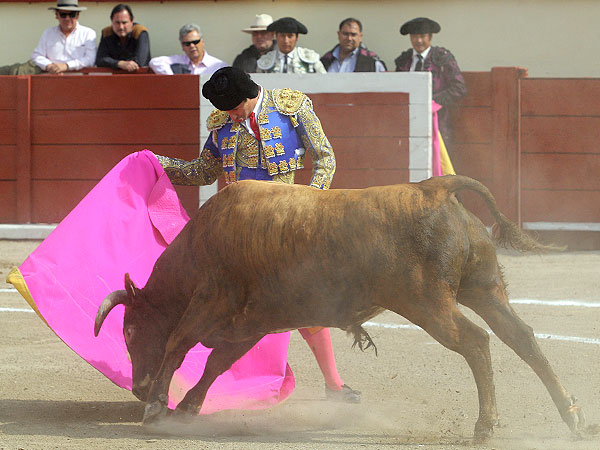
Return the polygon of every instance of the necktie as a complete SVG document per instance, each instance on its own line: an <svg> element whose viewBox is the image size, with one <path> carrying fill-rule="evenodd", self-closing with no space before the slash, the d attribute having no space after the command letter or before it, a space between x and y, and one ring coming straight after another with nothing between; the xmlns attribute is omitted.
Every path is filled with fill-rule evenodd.
<svg viewBox="0 0 600 450"><path fill-rule="evenodd" d="M423 59L423 58L421 54L417 54L418 61L417 62L415 67L415 71L422 71Z"/></svg>
<svg viewBox="0 0 600 450"><path fill-rule="evenodd" d="M284 65L282 71L283 73L287 73L288 69L288 54L284 55Z"/></svg>
<svg viewBox="0 0 600 450"><path fill-rule="evenodd" d="M260 141L260 134L258 125L256 119L255 113L253 111L250 116L250 124L251 128L254 133L257 140Z"/></svg>

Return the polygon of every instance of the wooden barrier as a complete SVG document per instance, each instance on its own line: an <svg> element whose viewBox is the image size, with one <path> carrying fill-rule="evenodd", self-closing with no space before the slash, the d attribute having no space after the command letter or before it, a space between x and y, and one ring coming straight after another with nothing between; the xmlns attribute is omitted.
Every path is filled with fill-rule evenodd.
<svg viewBox="0 0 600 450"><path fill-rule="evenodd" d="M0 77L0 223L54 223L60 221L108 170L127 154L146 148L159 153L187 159L197 158L200 145L199 77L186 75L166 77L141 74L105 76L54 76ZM600 92L600 79L529 79L524 68L495 68L489 72L465 72L468 93L453 114L454 139L449 149L457 173L474 177L490 188L504 214L528 228L535 229L559 242L576 241L574 248L600 248L600 233L579 231L585 228L595 230L600 225L600 182L597 174L600 167L600 151L595 144L600 134L600 107L594 100ZM335 149L338 167L333 186L354 188L408 181L408 149L409 111L406 93L372 93L356 94L311 94L314 106ZM460 199L489 225L491 220L484 205L475 196L463 194ZM177 188L185 207L191 211L198 205L198 189L184 188ZM307 183L312 172L308 169L298 173L297 182ZM559 226L557 232L543 227Z"/></svg>

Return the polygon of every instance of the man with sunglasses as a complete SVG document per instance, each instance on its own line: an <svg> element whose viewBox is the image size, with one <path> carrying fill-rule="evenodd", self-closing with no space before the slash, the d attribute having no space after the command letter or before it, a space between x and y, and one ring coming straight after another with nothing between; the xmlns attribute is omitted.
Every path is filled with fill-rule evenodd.
<svg viewBox="0 0 600 450"><path fill-rule="evenodd" d="M68 71L74 71L94 65L96 54L96 34L93 29L83 26L78 23L79 12L88 8L78 6L78 0L58 0L57 5L47 8L55 11L55 16L58 21L58 26L52 27L44 31L32 55L32 59L26 63L7 66L0 68L0 74L11 75L29 75L45 72L53 74L58 74Z"/></svg>
<svg viewBox="0 0 600 450"><path fill-rule="evenodd" d="M205 49L203 35L199 26L193 23L184 25L179 31L179 38L184 54L180 54L169 56L163 56L152 58L149 64L154 73L167 75L180 74L211 74L228 64L208 54Z"/></svg>

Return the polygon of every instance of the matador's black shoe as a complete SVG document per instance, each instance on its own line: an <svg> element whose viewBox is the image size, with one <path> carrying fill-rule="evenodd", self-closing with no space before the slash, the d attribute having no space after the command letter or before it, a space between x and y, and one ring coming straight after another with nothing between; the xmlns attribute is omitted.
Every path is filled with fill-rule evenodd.
<svg viewBox="0 0 600 450"><path fill-rule="evenodd" d="M353 389L348 386L349 385L344 384L341 390L334 390L325 385L325 390L327 399L332 401L357 404L361 402L361 392Z"/></svg>

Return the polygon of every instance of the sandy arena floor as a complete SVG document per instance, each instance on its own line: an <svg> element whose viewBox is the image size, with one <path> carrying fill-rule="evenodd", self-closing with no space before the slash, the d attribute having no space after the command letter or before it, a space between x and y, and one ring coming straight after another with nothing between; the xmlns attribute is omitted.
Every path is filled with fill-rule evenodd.
<svg viewBox="0 0 600 450"><path fill-rule="evenodd" d="M537 376L509 349L494 336L491 340L500 423L490 444L479 447L470 444L477 413L477 396L472 375L464 359L442 347L421 330L392 327L409 322L391 313L383 313L368 330L378 346L379 356L350 349L352 340L339 330L332 330L339 370L347 384L364 392L361 405L332 404L325 401L323 382L313 357L298 333L292 333L289 360L296 376L297 388L288 401L272 410L257 412L228 412L200 418L191 425L148 430L140 425L144 406L131 393L116 386L72 352L29 309L25 301L4 281L11 266L20 264L40 242L30 241L0 241L0 449L209 449L370 449L437 450L466 449L531 450L600 449L600 435L591 434L574 441ZM600 424L600 251L524 256L504 251L499 254L515 309L534 329L542 348L566 388L579 399L591 424ZM571 306L548 305L551 300L575 300ZM545 300L537 304L527 304L526 299Z"/></svg>

